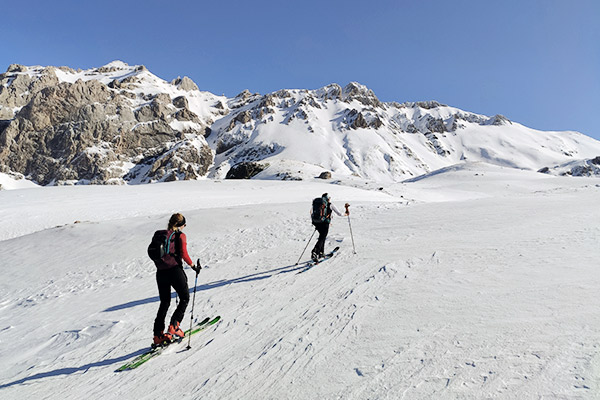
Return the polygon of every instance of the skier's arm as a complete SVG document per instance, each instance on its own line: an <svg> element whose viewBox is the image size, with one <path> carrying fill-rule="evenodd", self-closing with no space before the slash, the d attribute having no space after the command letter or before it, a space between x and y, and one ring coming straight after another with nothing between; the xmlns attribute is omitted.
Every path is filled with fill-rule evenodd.
<svg viewBox="0 0 600 400"><path fill-rule="evenodd" d="M187 250L187 242L186 235L182 232L180 236L181 242L182 258L190 267L194 266L193 262L190 257Z"/></svg>
<svg viewBox="0 0 600 400"><path fill-rule="evenodd" d="M332 202L331 204L331 210L335 212L338 216L343 216L348 214L342 214L336 207Z"/></svg>

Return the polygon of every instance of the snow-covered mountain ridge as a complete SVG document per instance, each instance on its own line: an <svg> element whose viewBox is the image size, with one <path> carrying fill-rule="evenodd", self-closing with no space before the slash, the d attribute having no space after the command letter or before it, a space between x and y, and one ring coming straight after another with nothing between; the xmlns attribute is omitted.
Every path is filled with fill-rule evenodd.
<svg viewBox="0 0 600 400"><path fill-rule="evenodd" d="M576 132L541 132L513 122L500 115L490 117L468 112L436 102L382 103L369 88L354 82L342 87L334 83L315 90L286 89L263 95L244 91L232 99L200 91L195 83L186 77L167 82L150 73L146 68L115 61L101 68L79 71L67 68L10 66L0 79L0 172L20 175L42 184L87 183L137 183L206 178L251 177L266 179L310 179L325 173L336 178L358 177L374 181L397 182L465 161L479 161L516 168L534 170L591 159L600 155L600 142Z"/></svg>

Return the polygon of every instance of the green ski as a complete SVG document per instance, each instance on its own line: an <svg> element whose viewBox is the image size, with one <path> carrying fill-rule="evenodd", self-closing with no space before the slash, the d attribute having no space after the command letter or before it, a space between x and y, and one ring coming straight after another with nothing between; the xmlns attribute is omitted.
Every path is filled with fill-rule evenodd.
<svg viewBox="0 0 600 400"><path fill-rule="evenodd" d="M119 372L134 369L160 354L168 347L172 344L181 342L184 338L178 338L164 345L151 348L150 350L136 357L131 361L118 368L115 372ZM194 326L190 331L189 329L185 331L185 337L198 333L215 324L220 321L221 316L217 316L212 319L206 318Z"/></svg>

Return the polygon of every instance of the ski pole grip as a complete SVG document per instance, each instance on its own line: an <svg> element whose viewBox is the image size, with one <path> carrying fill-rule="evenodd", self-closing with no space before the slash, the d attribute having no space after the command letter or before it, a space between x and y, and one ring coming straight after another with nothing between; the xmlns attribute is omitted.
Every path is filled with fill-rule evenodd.
<svg viewBox="0 0 600 400"><path fill-rule="evenodd" d="M349 214L349 208L350 204L348 203L346 203L345 206L346 213Z"/></svg>

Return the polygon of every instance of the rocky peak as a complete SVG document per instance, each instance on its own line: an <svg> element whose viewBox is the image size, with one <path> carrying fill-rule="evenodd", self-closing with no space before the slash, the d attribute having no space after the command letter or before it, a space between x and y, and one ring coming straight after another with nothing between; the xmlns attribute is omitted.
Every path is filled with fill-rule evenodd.
<svg viewBox="0 0 600 400"><path fill-rule="evenodd" d="M487 124L489 125L500 126L508 124L512 124L512 123L509 119L502 115L498 114L488 120Z"/></svg>
<svg viewBox="0 0 600 400"><path fill-rule="evenodd" d="M367 87L356 82L352 82L345 86L342 92L341 96L343 100L349 102L353 100L356 100L363 104L367 106L377 107L381 107L383 105L376 96L373 91L367 88Z"/></svg>
<svg viewBox="0 0 600 400"><path fill-rule="evenodd" d="M99 73L107 73L125 70L127 70L131 68L128 64L118 60L116 60L112 62L101 67L96 69L95 71Z"/></svg>
<svg viewBox="0 0 600 400"><path fill-rule="evenodd" d="M321 88L316 90L315 93L316 96L323 101L334 100L339 99L342 95L342 89L340 85L334 83Z"/></svg>
<svg viewBox="0 0 600 400"><path fill-rule="evenodd" d="M6 72L25 72L27 71L27 67L19 64L10 64Z"/></svg>
<svg viewBox="0 0 600 400"><path fill-rule="evenodd" d="M178 78L172 81L171 84L175 86L179 89L186 91L190 91L199 90L198 86L189 78L186 75L182 78L178 77Z"/></svg>

